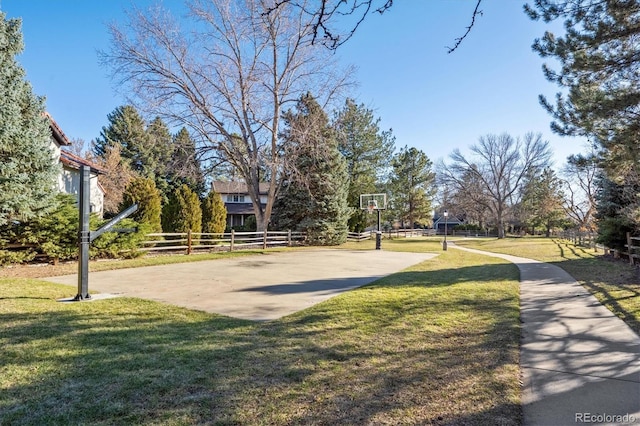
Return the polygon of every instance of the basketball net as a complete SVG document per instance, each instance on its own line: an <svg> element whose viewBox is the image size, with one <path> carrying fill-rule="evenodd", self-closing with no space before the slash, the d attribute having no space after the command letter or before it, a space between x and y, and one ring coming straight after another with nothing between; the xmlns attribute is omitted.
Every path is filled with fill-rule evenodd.
<svg viewBox="0 0 640 426"><path fill-rule="evenodd" d="M371 200L368 202L367 209L369 214L372 214L373 212L377 207L377 201L375 200Z"/></svg>

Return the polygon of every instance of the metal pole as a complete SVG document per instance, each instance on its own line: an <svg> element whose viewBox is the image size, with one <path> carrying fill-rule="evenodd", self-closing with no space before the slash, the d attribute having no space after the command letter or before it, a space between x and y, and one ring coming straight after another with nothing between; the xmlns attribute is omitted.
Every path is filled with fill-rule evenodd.
<svg viewBox="0 0 640 426"><path fill-rule="evenodd" d="M376 242L376 250L380 250L381 248L381 218L380 211L378 208L377 213L377 223Z"/></svg>
<svg viewBox="0 0 640 426"><path fill-rule="evenodd" d="M443 251L447 251L447 219L448 213L445 211L444 215L445 219L445 230L443 246Z"/></svg>
<svg viewBox="0 0 640 426"><path fill-rule="evenodd" d="M79 204L79 238L78 242L79 248L78 277L78 293L73 300L82 300L91 298L88 292L88 277L89 261L90 231L89 221L90 215L90 168L84 165L80 167L80 181L79 196L78 200Z"/></svg>

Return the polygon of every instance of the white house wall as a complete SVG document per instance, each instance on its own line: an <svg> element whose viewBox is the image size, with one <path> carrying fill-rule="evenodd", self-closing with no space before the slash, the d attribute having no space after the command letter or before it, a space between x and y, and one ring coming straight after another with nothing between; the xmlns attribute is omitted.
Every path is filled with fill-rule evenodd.
<svg viewBox="0 0 640 426"><path fill-rule="evenodd" d="M77 170L64 167L63 170L58 179L59 185L59 190L62 192L74 195L77 203L78 197L80 185L80 174ZM98 184L98 177L95 175L91 175L90 180L90 195L91 213L97 213L101 218L103 214L104 200L104 195Z"/></svg>

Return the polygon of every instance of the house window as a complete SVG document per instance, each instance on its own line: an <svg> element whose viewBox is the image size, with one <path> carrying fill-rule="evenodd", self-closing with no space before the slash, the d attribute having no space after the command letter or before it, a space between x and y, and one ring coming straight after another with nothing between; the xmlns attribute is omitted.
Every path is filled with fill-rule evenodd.
<svg viewBox="0 0 640 426"><path fill-rule="evenodd" d="M227 202L234 203L244 203L245 201L245 196L243 195L233 195L229 194L228 196L227 194Z"/></svg>

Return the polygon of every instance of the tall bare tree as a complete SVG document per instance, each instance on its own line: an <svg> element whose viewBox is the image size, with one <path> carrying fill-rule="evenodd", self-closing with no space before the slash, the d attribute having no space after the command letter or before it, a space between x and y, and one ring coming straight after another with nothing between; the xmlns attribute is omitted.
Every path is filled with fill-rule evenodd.
<svg viewBox="0 0 640 426"><path fill-rule="evenodd" d="M585 155L572 155L567 158L567 162L561 172L564 179L564 184L563 189L565 197L564 203L566 213L579 229L589 231L595 231L595 224L594 217L596 209L596 203L597 181L598 173L602 171L598 166L597 154L593 151Z"/></svg>
<svg viewBox="0 0 640 426"><path fill-rule="evenodd" d="M190 29L186 31L168 12L158 7L148 11L132 10L126 27L110 26L112 40L111 51L102 54L102 58L122 84L131 89L140 106L176 125L186 126L197 139L198 149L204 161L225 161L231 164L245 181L252 201L259 231L267 228L285 164L282 154L285 150L280 139L282 112L305 92L314 91L324 106L346 84L349 73L340 71L328 50L312 44L313 26L305 9L286 5L266 13L274 4L274 0L193 0L187 4L189 12L183 23ZM259 184L262 180L269 183L267 203L264 207L260 201Z"/></svg>
<svg viewBox="0 0 640 426"><path fill-rule="evenodd" d="M439 180L452 188L457 192L464 193L471 197L475 196L472 192L482 188L482 197L478 197L477 201L485 204L492 214L498 227L498 238L505 238L505 220L510 208L517 202L516 197L521 185L526 177L549 166L551 155L548 142L542 140L541 134L527 133L523 139L513 137L505 133L500 135L491 134L480 137L478 144L470 146L472 157L467 158L457 149L450 155L451 163L446 165L443 161L439 167L440 176ZM470 178L474 181L475 185L467 185Z"/></svg>
<svg viewBox="0 0 640 426"><path fill-rule="evenodd" d="M313 42L319 41L330 49L336 49L351 38L369 14L383 14L393 6L395 0L313 0L309 1L291 0L275 0L268 10L269 14L285 5L298 7L312 18ZM462 36L455 39L453 47L447 47L448 53L454 52L471 31L476 22L476 18L484 15L480 7L482 0L477 0L471 17L471 21ZM347 30L339 28L346 26Z"/></svg>

